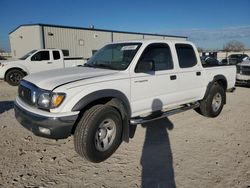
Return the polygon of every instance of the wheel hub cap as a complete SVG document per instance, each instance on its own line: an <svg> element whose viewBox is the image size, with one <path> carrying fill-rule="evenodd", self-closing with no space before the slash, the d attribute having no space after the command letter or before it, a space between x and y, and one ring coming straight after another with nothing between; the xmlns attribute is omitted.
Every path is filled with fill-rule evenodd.
<svg viewBox="0 0 250 188"><path fill-rule="evenodd" d="M15 83L18 83L21 79L21 75L17 73L12 73L14 74L10 75L10 80Z"/></svg>
<svg viewBox="0 0 250 188"><path fill-rule="evenodd" d="M222 97L220 93L216 93L213 99L212 103L212 107L214 112L219 111L217 110L221 107L222 101Z"/></svg>
<svg viewBox="0 0 250 188"><path fill-rule="evenodd" d="M97 130L95 136L95 143L96 149L100 151L104 151L108 150L113 143L114 139L116 135L116 129L115 122L111 119L104 119L106 120L102 121Z"/></svg>

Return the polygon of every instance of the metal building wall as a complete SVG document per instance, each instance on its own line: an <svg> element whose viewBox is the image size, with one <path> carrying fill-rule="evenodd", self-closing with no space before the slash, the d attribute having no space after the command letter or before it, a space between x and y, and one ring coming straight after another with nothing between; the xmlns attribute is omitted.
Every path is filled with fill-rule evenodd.
<svg viewBox="0 0 250 188"><path fill-rule="evenodd" d="M12 57L14 59L22 57L22 56L30 51L35 49L39 49L43 48L42 35L42 31L40 26L39 25L33 26L22 26L16 29L14 32L10 33L9 38L10 38L10 42Z"/></svg>
<svg viewBox="0 0 250 188"><path fill-rule="evenodd" d="M143 39L143 35L139 34L133 34L123 33L119 33L113 32L113 42L123 41L130 40L141 40Z"/></svg>
<svg viewBox="0 0 250 188"><path fill-rule="evenodd" d="M112 37L111 32L107 32L91 30L82 30L82 31L84 34L84 48L83 52L84 58L89 58L93 55L93 51L97 51L98 50L106 44L112 42Z"/></svg>
<svg viewBox="0 0 250 188"><path fill-rule="evenodd" d="M44 30L44 38L45 48L51 48L68 49L70 54L70 56L75 57L80 56L80 57L84 55L82 55L83 49L83 45L79 45L78 41L83 40L84 36L83 37L83 32L81 32L81 30L65 28L63 28L43 26L44 27L43 32Z"/></svg>
<svg viewBox="0 0 250 188"><path fill-rule="evenodd" d="M185 38L176 37L172 36L170 37L164 36L160 36L148 35L144 35L144 39L160 39L173 40L177 40L184 41L188 40Z"/></svg>
<svg viewBox="0 0 250 188"><path fill-rule="evenodd" d="M148 35L144 35L144 39L164 39L164 37L162 36L158 36Z"/></svg>
<svg viewBox="0 0 250 188"><path fill-rule="evenodd" d="M111 41L111 33L109 32L102 32L93 30L84 30L80 29L66 28L52 27L44 26L44 30L45 48L51 48L68 49L71 57L79 57L90 58L92 55L92 50L97 50L101 48L104 44L112 42Z"/></svg>
<svg viewBox="0 0 250 188"><path fill-rule="evenodd" d="M13 57L18 57L22 56L29 51L34 49L47 48L54 48L65 49L69 50L70 57L77 57L90 58L96 50L98 50L107 43L114 42L130 40L155 39L165 39L186 40L186 38L177 37L171 36L159 36L147 34L139 33L134 33L124 32L105 30L92 29L86 28L49 25L37 24L39 25L27 25L19 26L17 29L10 33L10 40Z"/></svg>

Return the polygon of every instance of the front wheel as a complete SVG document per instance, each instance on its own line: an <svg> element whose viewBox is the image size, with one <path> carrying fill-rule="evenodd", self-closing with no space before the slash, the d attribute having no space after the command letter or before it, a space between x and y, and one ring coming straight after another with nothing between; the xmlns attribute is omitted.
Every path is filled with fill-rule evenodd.
<svg viewBox="0 0 250 188"><path fill-rule="evenodd" d="M19 85L20 80L26 75L22 72L22 71L14 69L9 71L8 71L6 75L6 79L7 83L8 83L13 86L15 86Z"/></svg>
<svg viewBox="0 0 250 188"><path fill-rule="evenodd" d="M79 122L76 128L74 135L74 143L76 152L81 156L92 162L101 162L105 160L113 154L119 146L122 140L122 122L120 114L116 109L110 106L104 105L96 105L91 108L85 112L83 116Z"/></svg>
<svg viewBox="0 0 250 188"><path fill-rule="evenodd" d="M226 97L225 91L223 87L221 85L217 84L216 84L212 86L207 97L201 101L200 102L200 106L196 111L201 114L207 117L217 117L221 112L225 103Z"/></svg>

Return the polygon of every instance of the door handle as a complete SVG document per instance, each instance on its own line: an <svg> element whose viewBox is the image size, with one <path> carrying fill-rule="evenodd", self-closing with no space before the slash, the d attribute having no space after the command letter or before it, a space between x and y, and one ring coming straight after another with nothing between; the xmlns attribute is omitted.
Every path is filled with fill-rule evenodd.
<svg viewBox="0 0 250 188"><path fill-rule="evenodd" d="M47 64L52 64L52 62L47 62Z"/></svg>
<svg viewBox="0 0 250 188"><path fill-rule="evenodd" d="M200 76L201 74L201 72L199 71L195 73L197 74L195 75Z"/></svg>
<svg viewBox="0 0 250 188"><path fill-rule="evenodd" d="M171 75L170 78L170 80L176 80L177 78L177 76L175 75Z"/></svg>
<svg viewBox="0 0 250 188"><path fill-rule="evenodd" d="M144 79L146 80L139 80L133 82L138 83L148 82L148 80Z"/></svg>

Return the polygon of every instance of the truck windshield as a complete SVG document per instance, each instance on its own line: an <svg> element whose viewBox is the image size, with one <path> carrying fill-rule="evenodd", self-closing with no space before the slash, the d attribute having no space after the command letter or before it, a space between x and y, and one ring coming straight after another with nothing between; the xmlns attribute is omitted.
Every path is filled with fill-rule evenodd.
<svg viewBox="0 0 250 188"><path fill-rule="evenodd" d="M38 50L33 50L29 52L22 57L18 59L23 60L27 59L27 57L28 57L33 54L33 53L37 51Z"/></svg>
<svg viewBox="0 0 250 188"><path fill-rule="evenodd" d="M110 44L105 46L97 52L95 54L88 62L84 64L84 66L91 67L107 69L120 70L125 70L129 65L133 59L136 53L140 47L142 43L117 43L115 44Z"/></svg>

